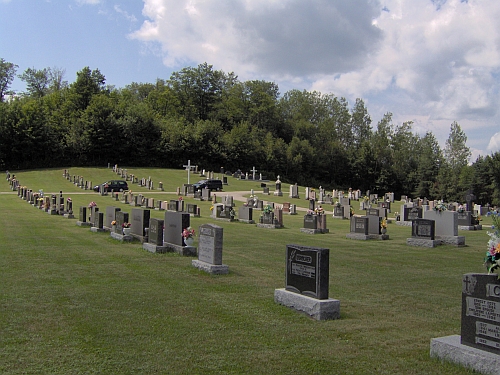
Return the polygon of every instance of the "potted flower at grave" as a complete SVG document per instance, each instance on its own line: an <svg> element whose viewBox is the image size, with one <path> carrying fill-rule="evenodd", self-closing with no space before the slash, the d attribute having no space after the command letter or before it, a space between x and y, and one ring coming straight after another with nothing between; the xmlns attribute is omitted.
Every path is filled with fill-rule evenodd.
<svg viewBox="0 0 500 375"><path fill-rule="evenodd" d="M183 228L182 235L183 239L186 246L192 246L194 242L195 231L192 227L188 227L184 229Z"/></svg>
<svg viewBox="0 0 500 375"><path fill-rule="evenodd" d="M459 205L457 209L457 212L461 213L465 212L465 209L463 205Z"/></svg>
<svg viewBox="0 0 500 375"><path fill-rule="evenodd" d="M229 210L229 215L232 221L232 218L233 220L236 215L235 211L233 207L232 206Z"/></svg>
<svg viewBox="0 0 500 375"><path fill-rule="evenodd" d="M112 231L115 232L116 225L116 223L117 225L116 220L112 220L114 221L111 221Z"/></svg>
<svg viewBox="0 0 500 375"><path fill-rule="evenodd" d="M339 201L338 200L335 204L335 207L339 207L337 208L341 207L341 205Z"/></svg>
<svg viewBox="0 0 500 375"><path fill-rule="evenodd" d="M89 203L88 208L92 209L90 208L95 207L97 206L96 202L93 201Z"/></svg>
<svg viewBox="0 0 500 375"><path fill-rule="evenodd" d="M261 216L260 218L260 222L263 223L271 223L274 221L273 218L273 209L271 205L268 204L263 207L263 211Z"/></svg>
<svg viewBox="0 0 500 375"><path fill-rule="evenodd" d="M314 211L316 215L320 215L324 214L324 210L321 205L320 207L319 205L319 207L314 210L316 211Z"/></svg>
<svg viewBox="0 0 500 375"><path fill-rule="evenodd" d="M354 214L354 210L352 206L350 206L350 216L352 217Z"/></svg>
<svg viewBox="0 0 500 375"><path fill-rule="evenodd" d="M489 274L496 273L498 274L498 278L500 279L500 217L496 215L492 216L493 223L492 228L495 231L486 233L491 237L488 242L486 255L485 260L485 265L487 269Z"/></svg>
<svg viewBox="0 0 500 375"><path fill-rule="evenodd" d="M380 226L381 228L381 233L384 234L387 232L387 223L386 219L383 219L381 222Z"/></svg>
<svg viewBox="0 0 500 375"><path fill-rule="evenodd" d="M439 202L434 208L435 211L438 212L442 212L447 210L447 209L444 203L443 202Z"/></svg>
<svg viewBox="0 0 500 375"><path fill-rule="evenodd" d="M131 231L131 227L130 229L131 224L127 222L124 222L122 225L123 235L130 235Z"/></svg>

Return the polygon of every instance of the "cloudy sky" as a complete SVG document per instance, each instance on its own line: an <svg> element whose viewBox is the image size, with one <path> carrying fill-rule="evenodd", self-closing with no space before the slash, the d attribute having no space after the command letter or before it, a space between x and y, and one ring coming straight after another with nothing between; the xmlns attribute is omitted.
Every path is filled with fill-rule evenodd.
<svg viewBox="0 0 500 375"><path fill-rule="evenodd" d="M207 62L219 70L236 73L241 80L258 79L277 82L282 94L291 89L313 90L345 97L352 105L357 97L363 99L373 120L374 128L385 112L392 112L394 125L407 121L414 121L413 130L421 134L431 130L443 148L453 121L457 121L467 136L474 160L479 154L486 155L500 150L500 1L494 0L147 0L139 1L97 0L0 0L0 57L19 66L18 74L28 68L60 67L66 70L66 80L73 83L77 72L86 66L97 68L105 75L108 84L123 87L132 82L154 82L158 77L168 79L173 71ZM17 78L11 88L24 91L23 82Z"/></svg>

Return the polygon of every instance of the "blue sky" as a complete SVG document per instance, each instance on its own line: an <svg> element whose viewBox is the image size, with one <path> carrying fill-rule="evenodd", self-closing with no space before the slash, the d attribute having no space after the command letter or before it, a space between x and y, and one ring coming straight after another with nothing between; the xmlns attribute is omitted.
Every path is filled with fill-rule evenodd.
<svg viewBox="0 0 500 375"><path fill-rule="evenodd" d="M259 79L277 82L282 94L290 89L313 90L345 97L352 105L359 96L365 101L374 126L386 112L392 112L394 125L413 120L413 130L421 134L431 130L443 147L453 121L457 121L467 135L474 161L478 154L486 155L500 150L500 0L188 0L0 0L0 57L19 66L18 75L28 68L58 67L66 70L65 81L74 82L77 72L87 65L104 73L108 84L123 87L132 82L153 82L158 78L168 79L173 71L206 62L226 72L235 72L241 80ZM17 78L12 85L13 90L24 91L24 83Z"/></svg>

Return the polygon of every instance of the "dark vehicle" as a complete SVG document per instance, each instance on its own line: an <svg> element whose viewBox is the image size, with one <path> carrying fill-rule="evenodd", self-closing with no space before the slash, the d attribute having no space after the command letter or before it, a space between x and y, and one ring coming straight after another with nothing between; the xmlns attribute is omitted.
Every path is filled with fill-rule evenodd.
<svg viewBox="0 0 500 375"><path fill-rule="evenodd" d="M193 185L195 191L207 188L212 191L212 190L216 190L217 191L222 190L222 182L221 180L211 179L207 179L205 180L201 180L194 184Z"/></svg>
<svg viewBox="0 0 500 375"><path fill-rule="evenodd" d="M128 185L126 181L120 180L111 180L98 185L94 186L93 190L98 193L101 187L103 188L105 192L120 192L128 190Z"/></svg>

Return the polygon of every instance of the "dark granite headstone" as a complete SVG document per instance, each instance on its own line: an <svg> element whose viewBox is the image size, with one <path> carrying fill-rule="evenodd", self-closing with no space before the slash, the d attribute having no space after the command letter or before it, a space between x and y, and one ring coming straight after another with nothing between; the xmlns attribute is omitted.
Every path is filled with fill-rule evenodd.
<svg viewBox="0 0 500 375"><path fill-rule="evenodd" d="M79 221L82 222L87 222L87 207L84 206L80 206L79 211Z"/></svg>
<svg viewBox="0 0 500 375"><path fill-rule="evenodd" d="M473 219L472 214L470 211L465 211L461 212L457 212L457 221L459 226L472 226Z"/></svg>
<svg viewBox="0 0 500 375"><path fill-rule="evenodd" d="M344 217L344 206L335 206L334 209L334 216L339 217Z"/></svg>
<svg viewBox="0 0 500 375"><path fill-rule="evenodd" d="M103 228L104 217L104 213L102 212L97 212L95 216L94 217L94 221L92 224L92 226L96 228L101 229Z"/></svg>
<svg viewBox="0 0 500 375"><path fill-rule="evenodd" d="M404 210L403 220L406 221L410 221L422 218L422 214L423 210L421 207L405 207Z"/></svg>
<svg viewBox="0 0 500 375"><path fill-rule="evenodd" d="M208 224L204 224L199 227L198 256L198 260L214 265L222 265L222 254L223 232L223 228L215 225Z"/></svg>
<svg viewBox="0 0 500 375"><path fill-rule="evenodd" d="M500 355L500 282L496 274L471 274L463 274L462 286L461 344L469 346Z"/></svg>
<svg viewBox="0 0 500 375"><path fill-rule="evenodd" d="M367 235L368 235L368 228L369 230L368 224L369 220L368 217L364 216L353 216L355 217L351 217L351 232Z"/></svg>
<svg viewBox="0 0 500 375"><path fill-rule="evenodd" d="M431 240L435 240L435 221L426 219L417 219L412 221L412 238L422 238Z"/></svg>
<svg viewBox="0 0 500 375"><path fill-rule="evenodd" d="M164 242L169 243L180 246L185 246L182 235L182 231L190 226L190 215L187 213L168 211L166 210L164 220Z"/></svg>
<svg viewBox="0 0 500 375"><path fill-rule="evenodd" d="M192 204L188 203L187 206L187 212L191 215L197 215L198 206L196 204Z"/></svg>
<svg viewBox="0 0 500 375"><path fill-rule="evenodd" d="M297 245L286 245L286 272L285 289L297 293L318 299L328 299L329 265L329 249L321 248L308 247Z"/></svg>
<svg viewBox="0 0 500 375"><path fill-rule="evenodd" d="M368 215L375 216L379 216L380 213L378 208L369 208L366 210L366 214Z"/></svg>
<svg viewBox="0 0 500 375"><path fill-rule="evenodd" d="M316 215L308 214L306 215L304 215L304 220L303 227L307 229L317 229L317 224Z"/></svg>
<svg viewBox="0 0 500 375"><path fill-rule="evenodd" d="M150 219L150 210L146 210L139 208L133 208L131 211L131 233L141 237L145 236L145 229L148 227Z"/></svg>
<svg viewBox="0 0 500 375"><path fill-rule="evenodd" d="M116 211L116 215L115 220L116 220L115 233L122 234L123 227L122 225L129 222L129 213L121 211Z"/></svg>
<svg viewBox="0 0 500 375"><path fill-rule="evenodd" d="M164 220L153 218L151 218L149 223L148 242L154 244L158 246L163 246L163 232Z"/></svg>

